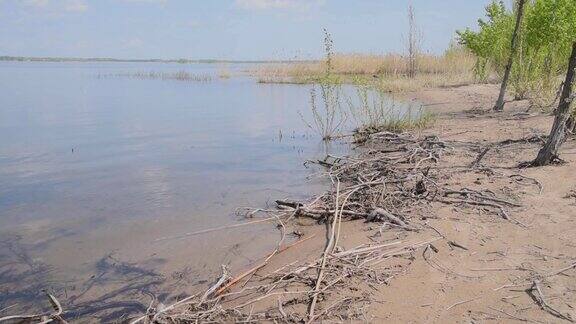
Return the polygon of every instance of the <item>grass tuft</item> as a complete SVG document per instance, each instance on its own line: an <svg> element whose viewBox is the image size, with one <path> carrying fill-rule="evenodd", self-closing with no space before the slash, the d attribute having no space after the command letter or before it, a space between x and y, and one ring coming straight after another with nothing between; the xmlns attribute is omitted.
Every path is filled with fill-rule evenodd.
<svg viewBox="0 0 576 324"><path fill-rule="evenodd" d="M387 131L397 133L409 130L427 127L433 120L433 115L425 111L420 104L412 102L397 102L392 94L364 83L358 83L355 88L356 90L356 100L348 99L348 104L350 115L356 124L356 134L363 136L378 132Z"/></svg>

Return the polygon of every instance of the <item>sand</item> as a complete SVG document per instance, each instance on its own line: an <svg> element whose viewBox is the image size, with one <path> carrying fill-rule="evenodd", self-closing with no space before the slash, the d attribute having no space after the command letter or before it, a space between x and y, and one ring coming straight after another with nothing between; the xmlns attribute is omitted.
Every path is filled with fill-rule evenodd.
<svg viewBox="0 0 576 324"><path fill-rule="evenodd" d="M576 263L576 200L573 193L576 188L576 141L572 139L562 146L561 157L567 164L515 170L520 174L537 179L543 186L541 194L537 188L528 186L519 190L511 180L508 184L493 180L484 174L476 174L450 180L464 187L498 190L507 185L512 195L517 195L522 207L512 211L511 217L528 226L526 228L496 217L443 208L437 210L437 218L428 222L445 236L467 247L468 251L452 248L446 244L436 244L440 252L434 256L449 272L435 269L420 256L387 286L379 288L374 297L386 302L371 309L371 316L382 321L405 323L500 322L531 321L551 323L563 321L542 309L529 292L534 280L543 277L540 286L547 302L555 309L576 319L576 268L550 277L545 276ZM436 124L424 132L437 134L441 138L472 140L486 143L525 137L534 134L548 134L554 117L533 111L522 118L529 105L525 100L508 104L504 113L475 113L470 111L490 109L498 90L494 85L475 85L458 88L427 90L413 96L427 104L438 116ZM535 158L539 145L528 145L523 147L503 148L495 152L489 152L485 158L486 165L514 168L521 162ZM451 161L456 164L462 161Z"/></svg>
<svg viewBox="0 0 576 324"><path fill-rule="evenodd" d="M425 215L412 215L425 230L410 232L389 229L379 240L421 241L441 234L444 238L434 243L437 253L429 249L419 249L409 257L391 261L388 267L394 273L383 284L375 285L351 280L340 288L340 292L326 297L325 305L344 296L362 296L369 300L369 306L362 308L362 321L397 323L475 323L491 321L496 322L568 322L560 317L576 319L576 267L576 236L576 142L572 137L562 146L561 157L567 163L538 168L519 169L518 164L534 159L541 144L527 142L501 146L488 152L481 161L485 169L474 172L456 173L444 180L447 186L497 192L522 205L509 210L511 221L481 209L431 203ZM498 87L494 85L473 85L455 88L431 89L410 94L411 99L422 101L437 117L433 126L418 132L421 136L434 134L445 140L473 141L486 145L511 139L527 138L536 135L547 135L554 117L536 110L529 110L529 101L517 101L508 103L504 112L496 114L490 110L497 95ZM272 261L262 272L272 271L290 262L319 257L323 249L325 228L319 226L303 227L301 231L320 235ZM377 224L354 221L344 224L342 248L347 249L371 241L377 231ZM449 168L470 164L477 158L477 154L455 154L447 157L440 165ZM449 241L455 242L467 249L451 246ZM531 178L536 179L542 186L537 185Z"/></svg>

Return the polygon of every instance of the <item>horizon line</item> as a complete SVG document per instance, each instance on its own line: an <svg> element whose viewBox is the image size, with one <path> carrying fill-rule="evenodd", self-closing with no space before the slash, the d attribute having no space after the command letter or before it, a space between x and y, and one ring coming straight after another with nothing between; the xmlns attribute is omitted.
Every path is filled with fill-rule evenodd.
<svg viewBox="0 0 576 324"><path fill-rule="evenodd" d="M183 63L181 64L190 63L281 63L304 62L317 62L321 60L308 59L266 60L244 60L222 59L188 59L184 58L172 59L146 58L148 59L130 59L106 57L80 57L36 56L18 56L2 55L0 57L0 61L15 61L38 62L140 62L144 63L148 62L167 63Z"/></svg>

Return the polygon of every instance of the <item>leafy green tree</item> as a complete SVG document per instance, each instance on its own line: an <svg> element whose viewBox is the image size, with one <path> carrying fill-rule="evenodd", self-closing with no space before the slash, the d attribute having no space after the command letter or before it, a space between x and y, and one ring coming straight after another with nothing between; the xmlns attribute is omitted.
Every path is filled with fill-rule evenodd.
<svg viewBox="0 0 576 324"><path fill-rule="evenodd" d="M568 59L571 53L571 46L576 30L576 0L528 0L525 5L521 29L518 40L518 48L514 55L514 65L511 71L512 89L516 98L523 98L530 96L533 100L542 97L550 97L555 94L561 81L561 77L566 71ZM503 1L494 0L486 8L487 19L479 19L478 24L478 31L467 29L458 33L460 43L472 51L479 58L475 68L478 78L486 79L491 71L501 76L504 74L507 60L511 52L510 45L515 23L516 9L510 10L505 6Z"/></svg>
<svg viewBox="0 0 576 324"><path fill-rule="evenodd" d="M496 71L504 71L506 57L509 52L509 45L511 41L508 35L511 35L513 21L511 15L507 12L503 1L494 1L486 7L486 12L487 20L482 19L478 19L479 31L475 32L468 28L463 31L458 31L459 41L474 53L478 59L476 66L476 72L479 77L483 79L488 78L488 68L489 63Z"/></svg>

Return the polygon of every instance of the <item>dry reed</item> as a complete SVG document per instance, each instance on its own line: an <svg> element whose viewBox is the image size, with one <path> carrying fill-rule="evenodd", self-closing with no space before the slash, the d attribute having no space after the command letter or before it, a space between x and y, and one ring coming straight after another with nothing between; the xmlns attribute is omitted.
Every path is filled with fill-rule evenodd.
<svg viewBox="0 0 576 324"><path fill-rule="evenodd" d="M345 79L351 76L377 79L378 83L382 85L385 90L395 91L406 90L413 90L424 87L446 86L475 83L476 79L473 71L476 60L475 56L463 49L455 48L447 51L443 55L419 54L417 60L416 74L414 78L408 78L409 70L408 59L404 56L397 54L374 55L368 54L334 54L331 59L332 73ZM326 69L325 61L282 64L272 64L262 65L254 72L260 82L269 83L283 82L298 83L313 83L321 79Z"/></svg>

